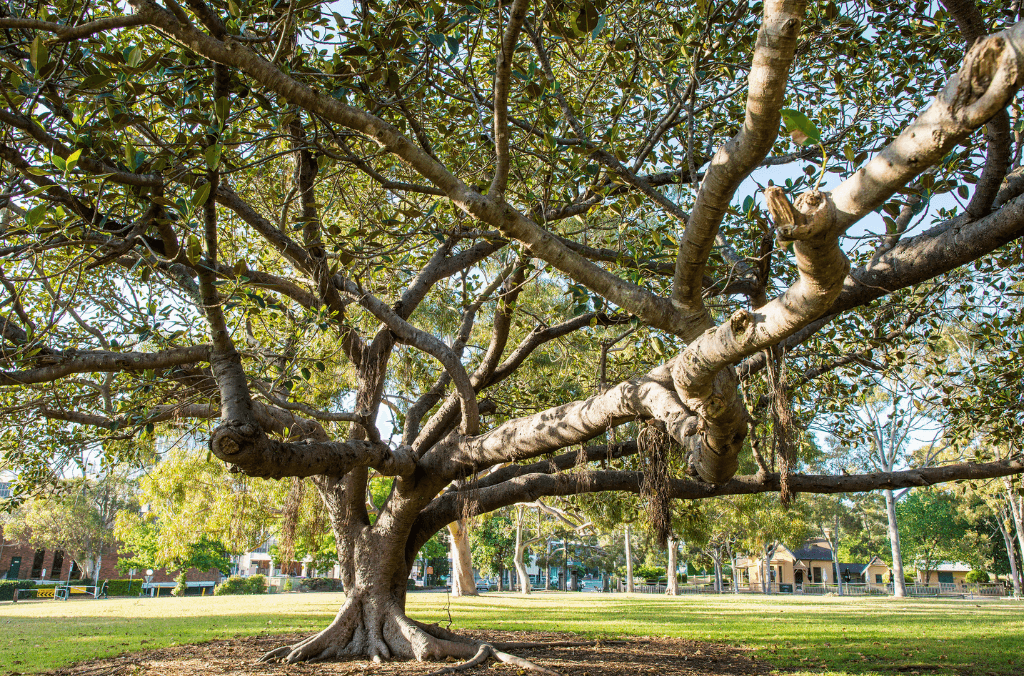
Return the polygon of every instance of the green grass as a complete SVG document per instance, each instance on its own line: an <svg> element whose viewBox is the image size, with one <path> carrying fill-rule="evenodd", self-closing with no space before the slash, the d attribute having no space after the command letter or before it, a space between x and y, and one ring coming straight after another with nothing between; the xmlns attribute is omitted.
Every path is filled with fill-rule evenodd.
<svg viewBox="0 0 1024 676"><path fill-rule="evenodd" d="M570 631L596 637L665 636L722 642L753 649L755 656L796 674L842 676L906 673L1009 676L1024 673L1024 605L1011 601L908 600L734 596L666 597L584 594L540 594L525 598L504 594L487 594L479 598L451 599L450 610L455 629L488 629ZM229 597L87 600L67 602L40 601L0 605L0 670L27 673L53 669L76 661L150 648L261 633L311 632L323 627L340 606L340 593ZM409 599L409 614L419 620L447 622L449 600L445 594L412 594Z"/></svg>

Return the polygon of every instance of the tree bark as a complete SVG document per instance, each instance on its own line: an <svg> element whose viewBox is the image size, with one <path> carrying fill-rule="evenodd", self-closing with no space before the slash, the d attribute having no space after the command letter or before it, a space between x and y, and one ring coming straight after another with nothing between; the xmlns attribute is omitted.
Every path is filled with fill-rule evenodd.
<svg viewBox="0 0 1024 676"><path fill-rule="evenodd" d="M837 516L834 521L834 527L832 537L828 538L830 543L830 547L832 551L832 557L838 592L840 596L844 595L843 587L843 583L838 556L838 550L840 538L840 524L839 519Z"/></svg>
<svg viewBox="0 0 1024 676"><path fill-rule="evenodd" d="M627 523L625 527L624 543L626 563L626 593L634 593L633 569L631 540L631 524Z"/></svg>
<svg viewBox="0 0 1024 676"><path fill-rule="evenodd" d="M668 556L667 575L667 585L666 594L673 596L678 595L678 576L677 571L678 565L677 561L678 541L673 537L669 537L667 543Z"/></svg>
<svg viewBox="0 0 1024 676"><path fill-rule="evenodd" d="M882 492L885 496L886 506L888 531L891 547L891 552L893 561L892 572L894 597L899 598L906 598L906 588L903 563L896 514L896 501L892 490L888 489Z"/></svg>
<svg viewBox="0 0 1024 676"><path fill-rule="evenodd" d="M519 582L520 592L525 595L531 593L532 588L524 561L524 554L527 544L524 537L525 517L525 507L520 505L517 510L515 554L514 558L514 562Z"/></svg>
<svg viewBox="0 0 1024 676"><path fill-rule="evenodd" d="M997 514L1000 531L1003 538L1007 551L1010 570L1010 574L1014 591L1014 598L1019 598L1021 594L1021 583L1016 555L1014 548L1013 538L1008 530L1007 523L1006 514Z"/></svg>
<svg viewBox="0 0 1024 676"><path fill-rule="evenodd" d="M452 558L452 569L450 574L452 595L454 597L478 595L472 568L472 560L469 542L468 529L464 520L459 520L448 524L449 536Z"/></svg>

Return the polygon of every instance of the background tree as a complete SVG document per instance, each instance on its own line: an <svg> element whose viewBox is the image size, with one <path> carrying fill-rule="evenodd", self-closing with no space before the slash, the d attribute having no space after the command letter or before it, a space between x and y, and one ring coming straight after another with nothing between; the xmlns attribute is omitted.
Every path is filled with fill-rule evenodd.
<svg viewBox="0 0 1024 676"><path fill-rule="evenodd" d="M21 496L60 474L65 437L77 450L170 432L196 434L236 475L312 479L334 531L347 597L336 619L320 634L267 655L293 662L348 653L383 658L495 657L533 668L493 648L418 624L404 615L406 580L420 547L447 524L539 498L616 491L641 495L659 543L670 535L671 500L742 494L846 493L1020 473L1019 457L845 476L800 473L788 421L832 367L873 368L861 335L885 343L904 307L948 302L932 282L1021 266L1011 242L1023 235L1017 149L1009 115L1024 62L1024 31L1004 3L891 6L796 1L684 3L359 3L349 16L262 0L132 2L10 4L0 22L4 53L1 161L4 209L16 215L2 234L1 383L5 466L17 468ZM737 474L752 420L770 439L753 475ZM393 481L385 503L368 507L367 488L374 472ZM768 414L758 393L775 394ZM127 448L117 460L139 463Z"/></svg>
<svg viewBox="0 0 1024 676"><path fill-rule="evenodd" d="M108 471L97 478L84 478L68 480L56 487L59 491L48 497L37 497L21 505L5 525L5 537L30 543L35 547L63 551L83 572L85 576L96 582L104 556L111 552L115 545L113 529L117 513L134 502L134 483L120 472Z"/></svg>
<svg viewBox="0 0 1024 676"><path fill-rule="evenodd" d="M923 566L925 585L930 584L932 571L939 562L962 562L974 558L972 544L968 539L968 525L955 497L948 492L936 490L913 491L897 506L900 528L900 539L909 555L914 558L918 566Z"/></svg>

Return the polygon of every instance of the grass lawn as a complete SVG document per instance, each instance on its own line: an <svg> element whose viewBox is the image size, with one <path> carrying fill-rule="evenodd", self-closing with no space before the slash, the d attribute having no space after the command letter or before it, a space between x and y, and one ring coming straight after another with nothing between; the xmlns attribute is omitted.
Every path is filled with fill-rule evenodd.
<svg viewBox="0 0 1024 676"><path fill-rule="evenodd" d="M455 629L487 629L571 631L596 637L665 636L722 642L752 648L757 657L793 674L843 676L904 673L1012 676L1024 673L1024 605L1011 601L910 600L731 596L673 597L538 593L528 598L491 593L478 598L450 599L445 594L411 594L408 602L411 617L422 620L447 622L449 604ZM322 593L227 597L87 600L66 602L36 601L0 605L0 674L38 672L77 661L143 649L260 633L311 632L322 628L338 609L342 595Z"/></svg>

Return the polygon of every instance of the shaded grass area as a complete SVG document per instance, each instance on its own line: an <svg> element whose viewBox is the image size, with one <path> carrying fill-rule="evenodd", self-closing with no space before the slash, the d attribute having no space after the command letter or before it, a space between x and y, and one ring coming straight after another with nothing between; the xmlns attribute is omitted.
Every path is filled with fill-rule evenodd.
<svg viewBox="0 0 1024 676"><path fill-rule="evenodd" d="M862 599L741 596L660 597L592 594L542 594L522 598L509 594L486 594L480 598L450 599L446 594L414 594L409 596L408 611L416 619L447 625L450 612L454 629L570 631L596 637L665 636L720 642L752 649L754 655L789 673L812 675L861 676L902 673L1012 676L1024 672L1024 605L1010 601L983 601ZM0 674L29 673L52 669L77 661L152 648L246 635L316 631L325 626L340 605L343 596L335 593L227 597L87 600L65 602L43 601L0 605Z"/></svg>

